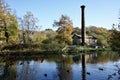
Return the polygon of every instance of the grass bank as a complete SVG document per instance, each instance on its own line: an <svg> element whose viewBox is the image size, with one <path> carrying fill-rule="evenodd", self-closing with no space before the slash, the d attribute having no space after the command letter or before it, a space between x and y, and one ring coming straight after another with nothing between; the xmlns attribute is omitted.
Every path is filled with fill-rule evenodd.
<svg viewBox="0 0 120 80"><path fill-rule="evenodd" d="M75 53L73 54L82 53L84 52L84 53L96 51L107 51L111 49L105 48L92 48L88 47L74 46L69 46L65 47L59 44L17 44L15 45L8 45L4 47L3 47L1 51L2 51L2 54L9 54L9 53L13 55L32 55L37 54L35 55L40 54L57 54L68 53L72 54Z"/></svg>

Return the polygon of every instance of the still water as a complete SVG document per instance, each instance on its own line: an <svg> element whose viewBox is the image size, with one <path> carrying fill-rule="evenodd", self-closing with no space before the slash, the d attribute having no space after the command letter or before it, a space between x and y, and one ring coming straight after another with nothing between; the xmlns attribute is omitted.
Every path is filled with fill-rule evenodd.
<svg viewBox="0 0 120 80"><path fill-rule="evenodd" d="M75 55L37 55L37 56L35 55L26 57L26 56L12 56L5 58L7 57L0 57L0 80L120 80L120 56L118 53L108 52L93 52L91 53Z"/></svg>

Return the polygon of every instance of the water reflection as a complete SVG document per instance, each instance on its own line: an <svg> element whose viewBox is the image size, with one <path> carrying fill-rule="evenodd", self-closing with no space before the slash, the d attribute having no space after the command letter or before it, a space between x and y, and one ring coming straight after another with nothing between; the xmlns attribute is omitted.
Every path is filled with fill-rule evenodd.
<svg viewBox="0 0 120 80"><path fill-rule="evenodd" d="M0 74L1 72L0 79L1 80L16 80L17 75L16 71L12 68L13 63L14 62L10 60L8 56L4 58L3 59L0 63L1 64L0 67L1 71Z"/></svg>
<svg viewBox="0 0 120 80"><path fill-rule="evenodd" d="M35 80L34 77L34 75L31 70L30 67L29 63L31 62L28 61L20 61L20 65L21 64L18 68L17 70L19 70L18 73L18 74L22 74L20 75L19 75L17 79L20 80Z"/></svg>
<svg viewBox="0 0 120 80"><path fill-rule="evenodd" d="M85 54L82 54L82 80L86 80L86 67L85 58Z"/></svg>
<svg viewBox="0 0 120 80"><path fill-rule="evenodd" d="M57 73L59 77L59 80L72 80L72 77L73 73L71 64L73 64L73 59L68 57L66 58L61 57L61 59L58 63L58 61L56 62L57 68L58 73Z"/></svg>
<svg viewBox="0 0 120 80"><path fill-rule="evenodd" d="M71 57L67 56L50 55L26 56L16 56L4 57L0 58L0 80L94 80L106 80L110 77L107 75L117 74L111 77L113 77L113 80L117 80L119 77L120 76L116 70L118 70L119 72L120 62L119 54L112 53L108 52L97 52L99 53L95 53L81 54L76 56L76 55ZM118 66L119 67L115 67L116 63Z"/></svg>

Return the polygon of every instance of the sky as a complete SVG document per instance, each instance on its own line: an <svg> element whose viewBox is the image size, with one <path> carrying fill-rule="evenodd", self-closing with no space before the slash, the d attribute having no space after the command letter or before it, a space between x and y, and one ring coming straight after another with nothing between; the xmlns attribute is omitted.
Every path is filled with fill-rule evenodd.
<svg viewBox="0 0 120 80"><path fill-rule="evenodd" d="M118 18L120 15L120 0L6 0L6 1L12 9L16 9L16 14L18 17L22 17L26 12L31 11L34 15L34 16L38 18L39 22L39 25L42 26L41 30L48 29L48 28L57 29L53 27L53 24L56 19L58 22L62 14L63 15L69 16L73 23L73 26L76 27L80 27L81 25L81 10L80 6L83 5L85 5L85 25L86 27L93 26L102 27L108 29L112 29L112 25L113 23L116 24L118 23Z"/></svg>

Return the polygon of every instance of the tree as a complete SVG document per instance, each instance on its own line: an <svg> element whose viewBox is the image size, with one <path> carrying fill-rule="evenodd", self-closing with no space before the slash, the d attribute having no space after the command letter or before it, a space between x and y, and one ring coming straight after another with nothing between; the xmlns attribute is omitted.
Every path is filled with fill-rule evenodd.
<svg viewBox="0 0 120 80"><path fill-rule="evenodd" d="M113 25L113 29L109 32L111 32L109 40L110 45L112 49L112 50L116 50L120 51L120 41L119 43L120 39L120 31L119 24L115 29L115 25Z"/></svg>
<svg viewBox="0 0 120 80"><path fill-rule="evenodd" d="M56 31L54 31L51 29L47 29L43 31L35 32L33 35L33 39L31 39L35 42L39 43L43 43L47 44L50 43L55 42L55 36L57 35Z"/></svg>
<svg viewBox="0 0 120 80"><path fill-rule="evenodd" d="M17 21L15 16L12 12L12 9L8 7L10 6L7 5L7 2L6 4L4 0L0 0L0 32L1 36L0 37L4 39L6 39L7 44L8 42L11 43L16 43L17 42L18 34L18 26ZM2 42L4 41L3 39Z"/></svg>
<svg viewBox="0 0 120 80"><path fill-rule="evenodd" d="M79 35L81 35L81 29L79 27L75 27L73 31L73 33L75 33Z"/></svg>
<svg viewBox="0 0 120 80"><path fill-rule="evenodd" d="M108 41L109 34L110 34L108 30L104 28L100 27L93 26L89 27L87 29L87 34L93 36L97 38L97 42L98 46L104 47L102 46L107 47L109 46Z"/></svg>
<svg viewBox="0 0 120 80"><path fill-rule="evenodd" d="M31 38L30 39L30 35L32 35L33 31L38 30L36 29L40 26L37 26L38 19L34 17L33 13L31 12L26 12L26 14L22 17L24 18L19 18L20 22L20 28L21 28L23 32L22 31L23 35L23 43L28 43L29 42Z"/></svg>
<svg viewBox="0 0 120 80"><path fill-rule="evenodd" d="M59 21L54 21L53 27L54 26L58 27L57 33L59 34L55 37L59 40L57 41L63 45L66 45L71 44L71 40L72 40L71 34L73 31L73 24L69 17L67 16L62 15Z"/></svg>
<svg viewBox="0 0 120 80"><path fill-rule="evenodd" d="M19 35L18 30L18 23L16 17L14 15L10 15L10 22L8 27L9 41L10 43L14 43L18 42L18 33Z"/></svg>

